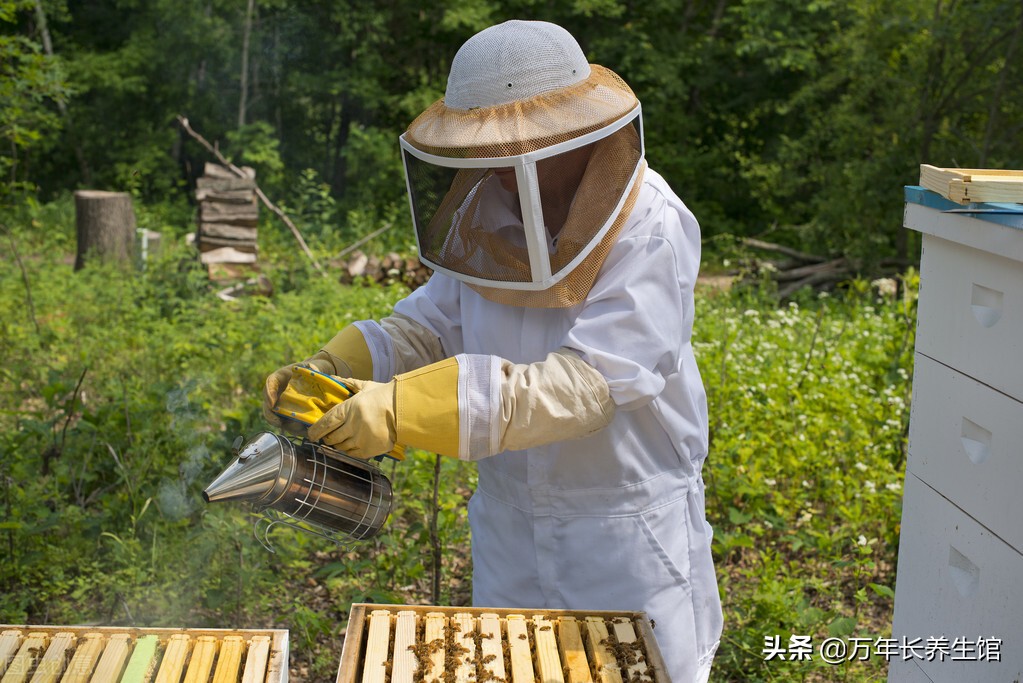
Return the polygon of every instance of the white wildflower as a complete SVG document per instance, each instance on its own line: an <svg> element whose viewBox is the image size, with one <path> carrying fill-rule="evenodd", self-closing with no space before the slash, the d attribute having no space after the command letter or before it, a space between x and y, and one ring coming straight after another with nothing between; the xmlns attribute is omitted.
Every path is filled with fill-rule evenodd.
<svg viewBox="0 0 1023 683"><path fill-rule="evenodd" d="M871 282L871 285L877 289L879 295L886 297L893 297L897 294L898 286L896 280L889 278L880 278Z"/></svg>

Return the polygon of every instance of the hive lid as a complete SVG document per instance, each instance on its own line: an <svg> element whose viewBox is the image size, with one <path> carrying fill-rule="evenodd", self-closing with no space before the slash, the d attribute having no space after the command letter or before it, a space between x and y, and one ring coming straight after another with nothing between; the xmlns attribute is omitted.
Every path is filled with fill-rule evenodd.
<svg viewBox="0 0 1023 683"><path fill-rule="evenodd" d="M1023 229L1023 204L1019 203L989 202L977 202L964 205L954 202L923 186L905 186L904 193L906 203L916 204L947 213L964 216L999 224L1018 229Z"/></svg>

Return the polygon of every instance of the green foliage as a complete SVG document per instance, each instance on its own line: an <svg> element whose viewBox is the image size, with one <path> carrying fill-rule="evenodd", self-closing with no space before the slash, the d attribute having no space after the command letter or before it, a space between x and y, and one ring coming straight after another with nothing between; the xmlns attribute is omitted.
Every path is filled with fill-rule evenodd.
<svg viewBox="0 0 1023 683"><path fill-rule="evenodd" d="M276 193L284 190L284 164L280 154L279 141L273 128L268 122L260 121L229 132L226 135L230 150L237 150L237 158L233 160L235 164L241 166L245 165L254 167L259 185L266 191Z"/></svg>
<svg viewBox="0 0 1023 683"><path fill-rule="evenodd" d="M51 136L60 130L61 122L53 108L53 104L65 102L68 94L63 67L60 61L44 54L39 43L30 37L11 32L20 12L27 11L33 6L33 2L2 0L0 4L0 205L7 205L12 199L12 194L34 189L26 157L32 152L42 152L52 145Z"/></svg>
<svg viewBox="0 0 1023 683"><path fill-rule="evenodd" d="M270 370L307 355L348 321L383 316L403 290L345 288L315 275L302 282L301 290L229 303L216 299L192 252L173 231L165 231L164 251L137 273L94 264L74 274L66 255L74 251L73 214L69 200L43 207L26 205L2 237L15 245L28 277L27 289L16 259L0 263L0 364L8 390L0 398L0 622L36 621L238 626L274 623L292 630L296 661L323 680L336 665L345 608L352 600L421 599L431 594L431 535L433 456L413 453L404 465L390 467L396 502L387 533L352 552L340 553L324 541L284 532L271 536L279 553L271 555L255 540L247 510L232 506L204 506L199 493L227 462L232 438L264 429L259 413L262 380ZM467 467L449 460L443 464L436 540L445 548L443 599L465 601L468 589L466 498L472 476ZM138 206L139 224L158 229L176 221L179 208Z"/></svg>
<svg viewBox="0 0 1023 683"><path fill-rule="evenodd" d="M648 158L699 215L706 234L755 234L826 256L847 255L867 274L883 259L915 260L898 221L901 185L917 183L919 162L968 167L1019 167L1023 162L1023 59L1023 7L1011 0L958 3L879 0L833 1L753 0L679 3L657 0L633 6L614 0L537 3L533 0L310 3L257 0L251 24L248 59L241 55L246 18L243 2L105 1L86 3L44 2L56 56L42 56L32 2L0 2L1 130L8 144L0 152L0 171L55 198L79 185L131 190L151 203L185 201L209 154L173 124L179 113L239 162L255 165L268 196L305 218L321 252L327 255L390 222L397 227L369 247L408 251L408 224L397 138L413 118L444 94L449 63L464 39L486 26L511 18L549 19L570 28L592 61L610 66L628 81L643 102ZM239 125L243 61L248 65L245 108ZM66 102L67 114L57 116L57 102Z"/></svg>
<svg viewBox="0 0 1023 683"><path fill-rule="evenodd" d="M857 282L838 296L805 297L778 309L763 291L745 291L700 299L694 342L708 392L711 420L711 449L704 472L708 493L708 517L715 527L714 548L726 616L726 634L715 664L721 680L795 680L809 674L818 663L763 661L764 637L779 635L785 644L790 635L810 635L818 645L828 636L884 637L889 631L909 410L909 393L918 278L912 271L902 282L899 296L891 293L897 282ZM848 663L837 675L862 677L849 680L871 680L883 675L883 661Z"/></svg>
<svg viewBox="0 0 1023 683"><path fill-rule="evenodd" d="M1018 100L1019 68L1018 52L1023 28L1023 9L1014 3L994 1L967 4L870 0L854 3L811 3L789 17L777 12L777 2L763 3L769 14L748 14L737 56L760 61L754 73L778 90L754 102L751 114L739 120L741 129L728 132L736 146L739 175L763 212L763 222L784 227L779 236L825 254L845 254L870 265L887 255L910 256L896 216L902 201L900 185L917 183L920 162L942 166L1017 167L1023 157L1017 125L1008 123L1020 110L1010 99ZM762 3L744 4L745 11Z"/></svg>
<svg viewBox="0 0 1023 683"><path fill-rule="evenodd" d="M295 276L286 262L267 262L265 271L276 283L290 275L294 288L278 287L275 296L219 301L180 236L167 229L165 250L137 273L94 264L75 274L70 267L74 228L70 198L42 206L28 203L8 218L2 238L25 266L27 289L17 258L0 261L0 369L6 386L0 404L0 621L230 627L275 625L291 630L295 678L333 680L350 602L433 602L433 548L441 551L440 603L468 604L472 588L466 506L476 481L473 465L442 458L434 504L435 456L413 450L406 461L383 466L395 489L392 517L379 537L349 550L338 550L324 540L280 529L270 534L277 554L266 553L252 535L253 518L243 506L202 504L200 490L228 463L231 440L265 429L260 416L260 390L266 373L309 354L347 322L385 315L405 290L340 286L315 274ZM912 270L898 282L857 281L832 296L801 295L780 309L767 289L698 290L694 343L710 402L711 449L703 472L726 626L713 680L875 680L884 674L878 659L822 669L819 663L763 661L764 637L885 637L890 631L918 280ZM155 228L174 226L185 207L139 205L139 223Z"/></svg>

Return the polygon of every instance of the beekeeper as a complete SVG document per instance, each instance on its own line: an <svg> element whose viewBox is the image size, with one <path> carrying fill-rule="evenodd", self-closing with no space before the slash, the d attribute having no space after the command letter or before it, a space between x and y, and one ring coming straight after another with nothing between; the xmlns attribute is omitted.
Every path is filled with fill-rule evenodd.
<svg viewBox="0 0 1023 683"><path fill-rule="evenodd" d="M605 67L589 64L575 39L561 27L546 22L508 21L469 38L453 59L444 98L425 110L400 138L420 259L436 270L430 281L397 304L391 317L348 325L305 363L325 373L350 378L358 393L329 411L308 429L308 436L363 458L385 453L398 443L479 463L479 486L469 504L473 560L473 603L479 606L595 610L643 610L654 620L657 639L673 682L706 681L723 626L700 473L708 444L706 398L690 341L694 314L693 289L701 257L697 220L659 175L645 166L640 102L622 79ZM291 377L291 365L268 377L264 407L269 420L279 424L272 405Z"/></svg>

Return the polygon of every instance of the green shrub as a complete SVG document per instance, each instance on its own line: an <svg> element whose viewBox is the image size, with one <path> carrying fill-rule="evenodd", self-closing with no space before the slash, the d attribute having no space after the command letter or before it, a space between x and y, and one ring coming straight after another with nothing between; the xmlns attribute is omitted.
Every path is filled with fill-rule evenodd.
<svg viewBox="0 0 1023 683"><path fill-rule="evenodd" d="M902 281L901 295L878 293L897 284L857 282L838 295L809 296L777 308L766 292L749 290L699 299L694 343L709 396L711 445L705 469L709 519L715 527L714 549L726 620L724 639L716 661L715 680L797 680L824 663L764 661L764 638L779 635L784 645L791 635L809 635L817 646L828 636L885 637L890 623L909 407L917 277L912 272ZM816 673L848 680L872 680L883 674L884 661L870 660Z"/></svg>
<svg viewBox="0 0 1023 683"><path fill-rule="evenodd" d="M342 287L301 264L268 257L263 268L277 287L274 296L220 301L176 231L169 229L163 251L140 271L97 264L72 272L73 216L68 199L43 207L28 205L7 221L3 238L21 258L0 260L0 508L0 622L103 623L174 626L283 627L292 630L292 665L307 681L333 679L349 603L355 601L432 602L434 549L442 553L439 603L466 604L471 596L471 568L466 503L476 483L473 466L447 459L412 451L405 462L383 465L396 491L392 518L379 538L347 550L285 529L270 534L277 553L269 554L252 535L253 517L242 505L204 506L199 492L229 462L231 440L265 429L260 413L262 379L278 366L304 358L349 321L384 316L405 289ZM704 471L726 627L713 680L871 680L883 675L882 660L824 668L820 662L766 662L762 653L766 636L810 635L817 644L828 635L884 637L890 627L915 319L916 276L910 272L894 297L863 281L831 296L804 295L780 308L765 290L698 291L694 344L709 396L711 445ZM172 225L182 208L138 207L141 224Z"/></svg>

